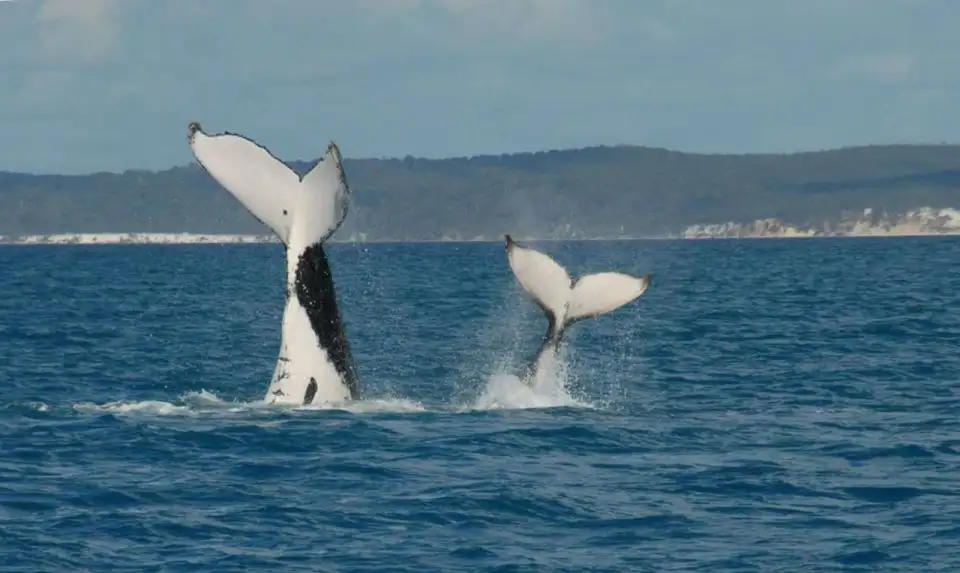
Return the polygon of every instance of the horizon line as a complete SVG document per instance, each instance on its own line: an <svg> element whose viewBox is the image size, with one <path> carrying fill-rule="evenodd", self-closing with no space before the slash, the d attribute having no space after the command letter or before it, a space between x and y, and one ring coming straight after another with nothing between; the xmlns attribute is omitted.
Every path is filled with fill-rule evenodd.
<svg viewBox="0 0 960 573"><path fill-rule="evenodd" d="M60 233L13 235L0 234L0 246L111 246L130 245L153 246L272 245L283 244L278 238L270 234L220 233L193 233L189 232L169 233L142 233ZM522 236L518 241L528 243L602 242L723 241L737 240L852 239L876 238L880 239L949 237L960 238L960 231L948 232L915 232L900 233L772 234L718 235L701 235L693 236L680 234L619 236L557 237ZM406 239L393 238L371 239L354 237L328 240L328 245L363 245L386 244L403 245L426 244L498 244L504 242L502 237ZM191 241L187 240L159 241L143 240L149 237L209 238L214 240ZM88 240L93 237L101 237L107 235L117 238L123 236L131 240ZM55 237L87 240L46 241L29 239L46 239Z"/></svg>

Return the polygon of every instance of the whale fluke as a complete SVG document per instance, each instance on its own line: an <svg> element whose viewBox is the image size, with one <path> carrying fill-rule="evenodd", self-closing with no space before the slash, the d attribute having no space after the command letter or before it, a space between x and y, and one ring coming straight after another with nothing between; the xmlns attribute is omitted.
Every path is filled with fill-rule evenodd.
<svg viewBox="0 0 960 573"><path fill-rule="evenodd" d="M323 245L343 223L348 211L350 192L342 165L342 157L336 143L330 142L323 157L302 177L258 143L244 136L228 132L215 135L207 135L197 121L188 124L188 143L198 163L254 216L272 230L286 247L286 303L283 316L279 357L265 399L271 402L301 404L316 401L337 402L356 397L358 382L351 351L338 307L332 275Z"/></svg>
<svg viewBox="0 0 960 573"><path fill-rule="evenodd" d="M610 313L640 297L650 287L652 274L637 277L615 272L603 272L585 275L575 280L571 278L566 269L546 254L517 244L510 235L505 235L505 246L510 267L521 286L544 312L548 321L548 327L540 347L527 368L526 378L534 371L539 370L542 362L548 353L553 353L560 342L566 329L576 322Z"/></svg>
<svg viewBox="0 0 960 573"><path fill-rule="evenodd" d="M191 122L188 127L188 142L197 161L217 182L234 196L251 214L270 228L287 245L295 244L301 247L325 241L339 228L347 214L350 190L345 178L339 149L333 141L328 144L325 155L302 177L258 143L241 135L228 132L210 136L205 133L198 122Z"/></svg>

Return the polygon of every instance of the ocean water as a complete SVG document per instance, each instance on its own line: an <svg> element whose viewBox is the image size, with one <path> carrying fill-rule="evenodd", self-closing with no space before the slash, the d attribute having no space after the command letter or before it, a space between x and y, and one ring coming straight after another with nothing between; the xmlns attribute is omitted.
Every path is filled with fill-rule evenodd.
<svg viewBox="0 0 960 573"><path fill-rule="evenodd" d="M521 386L510 372L535 351L546 322L513 281L500 244L334 245L329 251L365 397L342 410L259 406L275 362L282 304L283 253L279 246L140 246L0 247L0 572L105 571L225 572L240 571L798 571L960 571L960 240L950 238L541 243L574 274L604 270L654 274L653 285L641 299L616 313L573 326L562 374L536 393Z"/></svg>

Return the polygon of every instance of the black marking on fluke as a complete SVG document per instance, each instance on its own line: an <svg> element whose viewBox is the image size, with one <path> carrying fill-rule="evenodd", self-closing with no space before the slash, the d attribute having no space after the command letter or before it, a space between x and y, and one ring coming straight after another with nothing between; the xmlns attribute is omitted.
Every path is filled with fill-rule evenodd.
<svg viewBox="0 0 960 573"><path fill-rule="evenodd" d="M303 250L298 261L295 282L295 290L298 301L305 311L321 348L325 350L348 390L352 399L356 399L358 391L358 379L344 325L338 308L331 270L322 243L317 243ZM316 381L312 379L313 392L316 393ZM308 387L308 395L312 396Z"/></svg>
<svg viewBox="0 0 960 573"><path fill-rule="evenodd" d="M305 393L303 403L306 404L311 404L317 392L318 385L314 377L311 377Z"/></svg>

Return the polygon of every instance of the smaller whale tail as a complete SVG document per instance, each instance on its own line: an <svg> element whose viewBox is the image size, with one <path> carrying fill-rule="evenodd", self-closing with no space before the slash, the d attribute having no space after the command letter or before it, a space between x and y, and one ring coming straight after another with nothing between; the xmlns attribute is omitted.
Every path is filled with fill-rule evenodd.
<svg viewBox="0 0 960 573"><path fill-rule="evenodd" d="M547 316L549 325L540 354L547 345L558 343L566 328L578 321L610 313L640 297L651 284L652 274L637 277L615 272L604 272L585 275L575 280L571 279L567 271L548 255L519 245L507 234L506 239L507 256L511 269L525 291L529 293Z"/></svg>

